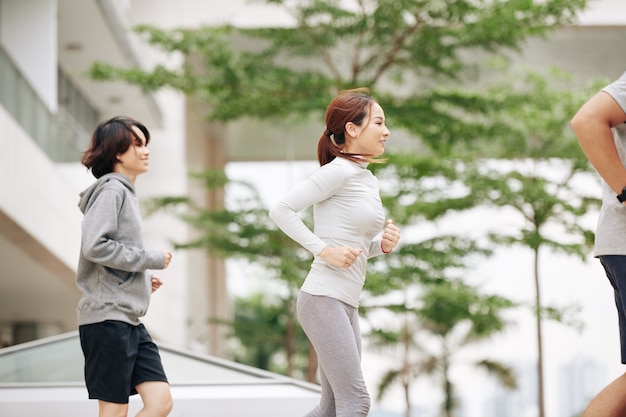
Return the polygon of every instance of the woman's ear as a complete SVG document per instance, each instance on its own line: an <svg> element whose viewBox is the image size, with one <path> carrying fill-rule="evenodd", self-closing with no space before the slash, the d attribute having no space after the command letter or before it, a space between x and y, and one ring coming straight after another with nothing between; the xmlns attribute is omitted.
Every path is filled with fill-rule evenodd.
<svg viewBox="0 0 626 417"><path fill-rule="evenodd" d="M352 137L356 137L358 133L358 130L356 125L352 122L348 122L345 126L345 130L348 135Z"/></svg>

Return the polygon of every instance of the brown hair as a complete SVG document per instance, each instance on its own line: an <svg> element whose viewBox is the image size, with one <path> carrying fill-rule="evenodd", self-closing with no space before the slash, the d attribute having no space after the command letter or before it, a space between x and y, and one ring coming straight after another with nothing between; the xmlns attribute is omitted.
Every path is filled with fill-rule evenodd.
<svg viewBox="0 0 626 417"><path fill-rule="evenodd" d="M325 115L326 129L320 138L318 144L318 160L321 166L327 164L337 157L343 157L355 161L361 161L364 159L358 155L346 154L342 153L341 147L345 142L345 127L348 122L352 122L356 125L361 126L368 115L372 106L376 102L372 96L368 88L357 88L340 92L331 102L326 109Z"/></svg>
<svg viewBox="0 0 626 417"><path fill-rule="evenodd" d="M122 116L118 116L102 122L98 125L93 133L88 149L83 154L81 160L82 164L92 171L93 175L98 178L113 171L118 155L127 151L132 144L141 140L137 134L132 128L136 127L144 134L147 146L150 139L150 134L145 126L132 118Z"/></svg>

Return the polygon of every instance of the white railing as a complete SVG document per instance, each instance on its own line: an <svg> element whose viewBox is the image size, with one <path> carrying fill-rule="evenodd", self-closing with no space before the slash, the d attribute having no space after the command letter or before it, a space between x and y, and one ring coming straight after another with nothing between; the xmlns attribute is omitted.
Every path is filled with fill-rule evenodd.
<svg viewBox="0 0 626 417"><path fill-rule="evenodd" d="M54 162L63 162L78 161L81 153L85 148L89 139L89 135L80 120L76 119L69 108L59 102L60 113L56 114L51 113L4 50L0 46L0 104L47 154ZM73 89L73 85L65 77L63 85L64 94L70 94L75 98L81 98L82 113L87 115L88 120L82 121L94 126L99 114L82 98L77 90ZM91 111L85 113L86 108ZM60 77L64 76L59 71Z"/></svg>

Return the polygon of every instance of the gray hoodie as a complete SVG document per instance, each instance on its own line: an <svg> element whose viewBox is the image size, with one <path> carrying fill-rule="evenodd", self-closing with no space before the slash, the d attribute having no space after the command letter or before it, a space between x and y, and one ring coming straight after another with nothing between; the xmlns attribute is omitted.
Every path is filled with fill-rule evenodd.
<svg viewBox="0 0 626 417"><path fill-rule="evenodd" d="M117 173L111 173L103 176L80 194L79 208L83 212L81 248L77 273L77 285L83 294L77 308L78 316L78 325L82 325L110 320L122 321L138 326L140 317L144 316L148 308L151 294L151 277L146 273L146 269L163 269L166 260L163 251L144 250L142 221L136 194L133 186L125 176Z"/></svg>

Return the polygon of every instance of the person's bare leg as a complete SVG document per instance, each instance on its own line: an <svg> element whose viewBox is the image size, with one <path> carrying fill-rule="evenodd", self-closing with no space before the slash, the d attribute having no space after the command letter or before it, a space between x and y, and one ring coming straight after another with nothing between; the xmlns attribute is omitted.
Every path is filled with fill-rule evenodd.
<svg viewBox="0 0 626 417"><path fill-rule="evenodd" d="M100 400L98 401L99 407L99 417L127 417L128 413L128 404L124 404L114 403Z"/></svg>
<svg viewBox="0 0 626 417"><path fill-rule="evenodd" d="M620 376L603 389L589 404L581 417L622 417L626 416L626 373Z"/></svg>
<svg viewBox="0 0 626 417"><path fill-rule="evenodd" d="M166 417L172 409L173 403L169 384L165 382L155 381L150 381L139 384L135 387L141 398L143 403L143 407L136 415L136 417Z"/></svg>

